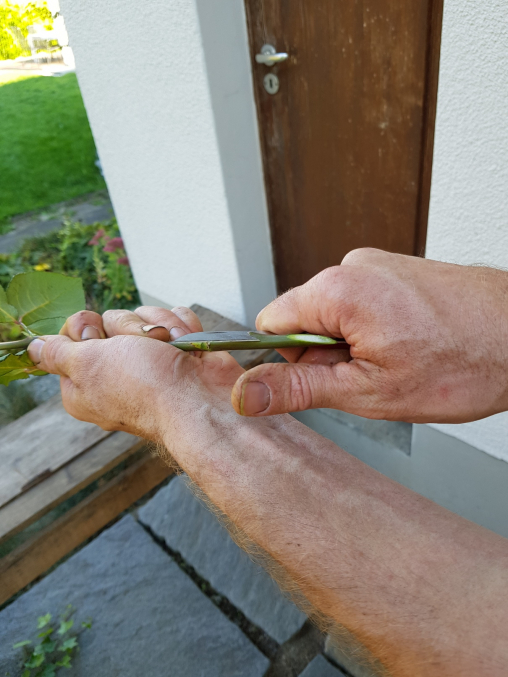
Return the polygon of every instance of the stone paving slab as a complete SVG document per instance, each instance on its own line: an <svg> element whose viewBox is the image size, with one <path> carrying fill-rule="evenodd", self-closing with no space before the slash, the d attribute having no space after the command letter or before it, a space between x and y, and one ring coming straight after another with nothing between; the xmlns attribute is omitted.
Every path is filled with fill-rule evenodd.
<svg viewBox="0 0 508 677"><path fill-rule="evenodd" d="M73 556L0 613L0 676L9 672L14 677L21 674L18 657L21 651L11 649L13 643L32 636L37 617L48 612L58 615L69 603L77 607L76 620L93 617L92 629L82 634L80 639L81 651L76 655L72 672L61 671L76 677L130 677L174 675L180 677L262 677L268 666L268 661L234 624L228 620L131 516L127 516Z"/></svg>
<svg viewBox="0 0 508 677"><path fill-rule="evenodd" d="M300 675L300 677L345 677L345 673L333 666L321 656L316 656Z"/></svg>
<svg viewBox="0 0 508 677"><path fill-rule="evenodd" d="M225 529L211 512L195 497L187 486L185 476L178 476L158 492L154 498L139 510L139 518L167 543L172 550L179 552L188 563L219 592L244 613L250 621L262 628L265 632L281 644L302 627L306 617L297 607L284 597L276 584L264 570L250 559L232 540Z"/></svg>

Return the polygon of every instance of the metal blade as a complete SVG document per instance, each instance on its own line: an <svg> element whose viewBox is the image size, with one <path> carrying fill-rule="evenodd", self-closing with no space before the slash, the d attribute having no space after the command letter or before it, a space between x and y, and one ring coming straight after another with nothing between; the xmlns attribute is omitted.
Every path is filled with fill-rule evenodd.
<svg viewBox="0 0 508 677"><path fill-rule="evenodd" d="M208 332L199 332L188 334L175 341L174 343L183 342L202 342L215 341L224 342L249 341L261 341L256 336L255 332L241 331L212 331Z"/></svg>

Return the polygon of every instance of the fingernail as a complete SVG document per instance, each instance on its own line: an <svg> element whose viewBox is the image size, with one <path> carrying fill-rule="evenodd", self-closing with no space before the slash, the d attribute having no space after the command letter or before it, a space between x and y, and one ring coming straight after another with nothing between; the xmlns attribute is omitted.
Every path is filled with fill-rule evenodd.
<svg viewBox="0 0 508 677"><path fill-rule="evenodd" d="M99 330L95 327L90 325L86 325L88 326L85 326L81 335L81 340L100 339L100 334Z"/></svg>
<svg viewBox="0 0 508 677"><path fill-rule="evenodd" d="M240 405L240 410L243 415L252 415L260 413L266 410L270 404L270 390L263 382L249 382L242 388L242 397Z"/></svg>
<svg viewBox="0 0 508 677"><path fill-rule="evenodd" d="M174 341L179 338L186 335L189 332L187 332L183 329L181 327L175 326L170 329L170 337L172 341Z"/></svg>
<svg viewBox="0 0 508 677"><path fill-rule="evenodd" d="M29 344L28 351L29 356L32 362L36 364L40 363L41 359L41 353L45 342L41 339L35 339Z"/></svg>
<svg viewBox="0 0 508 677"><path fill-rule="evenodd" d="M149 336L153 334L153 330L164 330L166 333L167 331L166 327L165 327L161 325L144 325L141 330Z"/></svg>

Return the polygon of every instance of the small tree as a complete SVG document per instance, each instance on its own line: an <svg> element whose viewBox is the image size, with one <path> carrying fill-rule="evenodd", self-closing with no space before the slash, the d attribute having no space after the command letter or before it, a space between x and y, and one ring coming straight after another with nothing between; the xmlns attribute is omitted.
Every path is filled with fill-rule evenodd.
<svg viewBox="0 0 508 677"><path fill-rule="evenodd" d="M0 60L13 59L20 56L29 56L30 52L27 41L28 27L35 24L43 25L47 30L51 30L53 26L53 17L45 2L31 2L23 7L9 2L9 0L0 0Z"/></svg>

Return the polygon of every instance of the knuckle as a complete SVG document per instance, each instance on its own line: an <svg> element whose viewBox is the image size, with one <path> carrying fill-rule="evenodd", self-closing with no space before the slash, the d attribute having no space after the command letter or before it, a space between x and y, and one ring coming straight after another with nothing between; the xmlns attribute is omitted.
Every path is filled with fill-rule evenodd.
<svg viewBox="0 0 508 677"><path fill-rule="evenodd" d="M78 322L86 322L89 318L92 313L89 313L91 312L86 310L82 310L72 315L70 319L72 319Z"/></svg>
<svg viewBox="0 0 508 677"><path fill-rule="evenodd" d="M315 279L320 292L326 292L331 289L334 289L344 276L344 270L339 266L333 266L323 270L317 275Z"/></svg>
<svg viewBox="0 0 508 677"><path fill-rule="evenodd" d="M63 341L56 339L46 341L44 346L43 353L43 361L46 366L51 367L55 366L59 361L59 351Z"/></svg>
<svg viewBox="0 0 508 677"><path fill-rule="evenodd" d="M308 409L312 408L313 402L313 394L311 385L308 376L308 368L304 367L304 365L301 365L289 368L290 380L291 408L296 411Z"/></svg>
<svg viewBox="0 0 508 677"><path fill-rule="evenodd" d="M109 309L111 310L106 310L103 315L103 320L112 322L118 320L124 313L124 311L116 309Z"/></svg>
<svg viewBox="0 0 508 677"><path fill-rule="evenodd" d="M192 311L187 307L183 306L177 306L171 309L174 314L178 314L180 312L186 314L194 312Z"/></svg>
<svg viewBox="0 0 508 677"><path fill-rule="evenodd" d="M369 247L359 248L350 251L342 260L341 265L360 265L369 261L374 257L378 257L381 252L381 250Z"/></svg>

